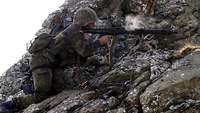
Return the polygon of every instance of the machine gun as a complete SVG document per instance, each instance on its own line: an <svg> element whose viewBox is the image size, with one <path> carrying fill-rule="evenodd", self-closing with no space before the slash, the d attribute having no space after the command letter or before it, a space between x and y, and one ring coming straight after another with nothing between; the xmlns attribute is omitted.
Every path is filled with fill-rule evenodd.
<svg viewBox="0 0 200 113"><path fill-rule="evenodd" d="M136 35L145 34L143 35L147 34L145 35L150 34L161 34L166 35L173 34L177 33L177 31L173 29L140 29L130 30L126 30L126 29L122 27L118 27L104 28L92 28L82 27L82 31L85 33L99 34L104 35L116 35L131 34Z"/></svg>
<svg viewBox="0 0 200 113"><path fill-rule="evenodd" d="M126 29L122 27L118 27L104 28L94 28L82 27L81 31L82 30L85 33L97 34L106 35L112 35L113 37L110 44L108 45L109 51L109 60L110 68L112 68L112 63L113 65L112 58L113 54L112 51L114 44L116 40L116 35L124 35L128 34L131 35L129 34L136 35L147 35L151 34L164 35L176 34L177 32L177 30L171 29L140 29L130 30L126 30Z"/></svg>

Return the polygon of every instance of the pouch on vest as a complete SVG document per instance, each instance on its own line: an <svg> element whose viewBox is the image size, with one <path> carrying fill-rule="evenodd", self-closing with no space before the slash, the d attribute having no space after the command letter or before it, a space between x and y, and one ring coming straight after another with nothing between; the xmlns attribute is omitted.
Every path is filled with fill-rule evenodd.
<svg viewBox="0 0 200 113"><path fill-rule="evenodd" d="M45 33L42 34L35 38L35 39L28 49L29 52L31 53L35 53L48 47L53 38L53 36Z"/></svg>

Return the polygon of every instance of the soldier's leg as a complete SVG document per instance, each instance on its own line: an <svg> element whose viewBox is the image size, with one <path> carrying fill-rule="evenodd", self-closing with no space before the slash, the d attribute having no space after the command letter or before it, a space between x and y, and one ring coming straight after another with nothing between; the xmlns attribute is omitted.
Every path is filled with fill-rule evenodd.
<svg viewBox="0 0 200 113"><path fill-rule="evenodd" d="M37 103L45 99L49 96L49 92L52 86L52 78L53 76L51 68L50 69L51 64L50 60L49 60L51 56L48 55L46 51L42 51L40 52L32 55L32 59L31 63L32 73L34 85L34 94L30 95L28 95L20 97L13 99L14 102L17 108L24 108L30 105L30 104Z"/></svg>
<svg viewBox="0 0 200 113"><path fill-rule="evenodd" d="M51 69L47 68L40 68L38 69L37 69L32 72L34 84L34 90L35 90L34 94L25 95L20 97L14 98L12 99L15 106L15 108L20 109L26 108L27 107L31 104L40 102L45 99L49 97L50 96L49 92L50 92L52 84L52 75L53 77Z"/></svg>
<svg viewBox="0 0 200 113"><path fill-rule="evenodd" d="M34 84L34 88L35 92L36 102L39 102L44 99L51 95L49 93L51 89L52 85L52 79L53 75L51 67L54 60L54 57L50 54L49 54L48 50L44 50L37 53L32 56L31 69L32 67L32 73Z"/></svg>
<svg viewBox="0 0 200 113"><path fill-rule="evenodd" d="M51 89L52 85L52 80L53 74L51 69L49 68L40 68L35 70L33 71L35 72L32 72L34 84L35 94L35 99L36 97L35 101L38 102L39 102L45 99L49 96L50 96L49 93Z"/></svg>
<svg viewBox="0 0 200 113"><path fill-rule="evenodd" d="M64 69L60 68L57 68L53 70L53 75L54 75L52 79L53 84L52 85L52 92L57 93L61 92L62 91L66 88L66 83L65 85L66 81L65 83L66 77L66 76L64 72Z"/></svg>
<svg viewBox="0 0 200 113"><path fill-rule="evenodd" d="M0 112L2 111L9 110L15 109L13 108L22 109L30 105L30 104L37 103L45 99L50 96L49 93L51 89L52 85L52 80L53 74L51 68L54 61L55 60L53 55L49 53L48 49L45 49L33 54L32 57L31 65L32 73L34 84L34 94L27 95L18 97L13 99L12 101L8 101L8 102L4 104L0 104Z"/></svg>

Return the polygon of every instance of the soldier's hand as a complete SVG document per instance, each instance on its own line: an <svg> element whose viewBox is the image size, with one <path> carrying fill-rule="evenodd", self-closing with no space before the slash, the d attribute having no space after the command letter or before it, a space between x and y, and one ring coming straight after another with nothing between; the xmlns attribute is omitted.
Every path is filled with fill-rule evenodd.
<svg viewBox="0 0 200 113"><path fill-rule="evenodd" d="M110 35L106 35L99 38L99 40L100 44L103 45L107 45L109 42L109 37L112 37Z"/></svg>

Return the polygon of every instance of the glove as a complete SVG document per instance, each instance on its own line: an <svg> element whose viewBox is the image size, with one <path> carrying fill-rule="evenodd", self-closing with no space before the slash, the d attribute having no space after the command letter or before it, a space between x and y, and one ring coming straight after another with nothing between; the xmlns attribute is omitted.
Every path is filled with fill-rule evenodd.
<svg viewBox="0 0 200 113"><path fill-rule="evenodd" d="M100 45L101 44L102 45L107 45L109 43L109 39L110 35L106 35L99 38Z"/></svg>

